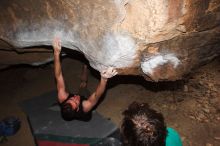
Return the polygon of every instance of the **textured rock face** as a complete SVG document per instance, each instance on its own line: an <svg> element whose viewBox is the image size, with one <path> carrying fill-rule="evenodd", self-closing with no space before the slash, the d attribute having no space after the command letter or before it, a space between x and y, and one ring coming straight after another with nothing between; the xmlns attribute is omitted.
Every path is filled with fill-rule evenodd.
<svg viewBox="0 0 220 146"><path fill-rule="evenodd" d="M2 0L0 3L0 39L16 48L11 49L6 47L1 47L0 56L5 56L5 51L28 52L33 51L33 48L20 48L46 45L50 45L55 36L62 38L62 46L82 52L89 61L90 65L99 71L110 66L117 68L119 74L125 74L142 75L148 80L158 81L159 80L176 80L181 78L195 68L219 55L220 51L220 0L120 0L59 0L55 1L51 0L40 0L36 1L26 0ZM49 58L51 50L41 49L35 49L33 53L38 53L39 58ZM1 60L0 64L8 64Z"/></svg>

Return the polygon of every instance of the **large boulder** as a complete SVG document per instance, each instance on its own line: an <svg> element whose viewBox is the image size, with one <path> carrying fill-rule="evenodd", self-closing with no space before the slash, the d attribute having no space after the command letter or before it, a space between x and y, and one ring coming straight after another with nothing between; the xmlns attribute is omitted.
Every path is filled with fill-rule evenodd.
<svg viewBox="0 0 220 146"><path fill-rule="evenodd" d="M25 61L21 59L17 59L12 54L19 56L26 53L28 62L37 58L48 60L52 54L52 50L41 48L36 49L31 47L38 46L50 46L54 37L60 37L64 47L78 51L83 53L92 67L99 71L110 66L117 68L119 74L142 75L148 80L158 81L161 80L176 80L180 79L194 69L220 55L220 0L55 0L38 0L34 1L30 0L0 0L0 36L1 44L8 44L7 47L0 47L0 56L12 56L0 62L3 65L9 65L8 61L19 63L19 60ZM31 55L36 57L30 57ZM19 58L25 58L24 56Z"/></svg>

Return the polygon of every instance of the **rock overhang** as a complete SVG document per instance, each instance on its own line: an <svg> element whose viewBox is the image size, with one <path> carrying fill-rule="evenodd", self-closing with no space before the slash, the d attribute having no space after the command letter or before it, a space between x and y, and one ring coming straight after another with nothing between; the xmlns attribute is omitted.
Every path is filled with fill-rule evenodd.
<svg viewBox="0 0 220 146"><path fill-rule="evenodd" d="M69 1L57 1L55 2L50 0L33 2L29 1L19 1L11 0L9 1L2 1L0 19L0 38L19 49L25 47L44 45L50 45L54 37L60 37L63 46L83 53L92 67L99 71L109 66L114 67L118 70L119 74L125 74L142 75L148 80L158 81L163 80L176 80L181 78L203 62L206 62L219 55L218 43L219 33L218 10L220 2L214 0L205 3L201 5L195 1L171 0L109 0L103 1L99 0L89 1L85 0ZM213 16L213 23L204 24L205 15ZM202 48L206 48L209 44L213 44L212 51L208 51ZM206 59L201 55L208 54ZM207 39L201 40L197 39L204 37ZM204 27L205 31L199 30ZM212 6L213 2L217 5ZM192 19L191 15L195 16Z"/></svg>

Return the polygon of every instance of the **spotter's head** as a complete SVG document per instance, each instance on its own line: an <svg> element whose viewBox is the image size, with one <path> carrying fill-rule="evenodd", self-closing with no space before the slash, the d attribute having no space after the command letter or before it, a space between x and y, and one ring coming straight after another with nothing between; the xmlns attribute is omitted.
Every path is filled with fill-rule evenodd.
<svg viewBox="0 0 220 146"><path fill-rule="evenodd" d="M123 118L121 128L121 132L123 140L124 145L129 146L165 146L165 140L167 132L166 129L166 125L165 125L163 116L159 113L154 110L149 108L149 106L145 103L141 103L133 102L128 108L128 109L123 112L124 117Z"/></svg>

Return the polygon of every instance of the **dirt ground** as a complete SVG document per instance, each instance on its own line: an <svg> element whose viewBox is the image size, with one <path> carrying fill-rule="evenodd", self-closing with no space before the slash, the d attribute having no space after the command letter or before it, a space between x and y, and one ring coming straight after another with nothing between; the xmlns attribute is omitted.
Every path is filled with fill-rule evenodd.
<svg viewBox="0 0 220 146"><path fill-rule="evenodd" d="M128 76L117 76L109 80L108 88L96 110L104 116L109 118L119 126L122 117L121 113L132 101L137 101L150 103L151 107L163 113L166 120L167 126L175 128L180 134L182 138L184 146L220 146L220 64L220 59L217 59L212 62L198 69L181 81L171 82L153 83L145 81L142 77ZM36 96L55 89L55 86L53 70L53 64L49 64L44 66L34 68L26 66L19 66L0 71L0 81L1 85L0 90L1 95L0 100L0 120L8 116L16 116L20 118L22 122L21 128L16 135L8 137L8 141L0 145L5 146L35 146L34 141L25 115L22 111L18 104L24 100ZM64 75L69 89L71 91L77 90L80 81L79 77L81 69L81 63L77 60L69 58L65 58L62 63ZM88 87L90 91L94 90L98 82L99 77L99 73L91 69L89 76L89 80Z"/></svg>

